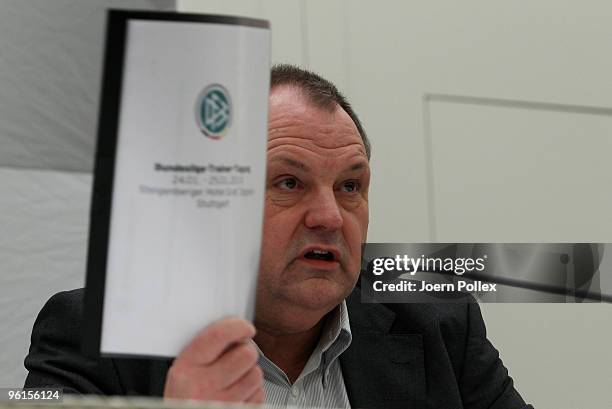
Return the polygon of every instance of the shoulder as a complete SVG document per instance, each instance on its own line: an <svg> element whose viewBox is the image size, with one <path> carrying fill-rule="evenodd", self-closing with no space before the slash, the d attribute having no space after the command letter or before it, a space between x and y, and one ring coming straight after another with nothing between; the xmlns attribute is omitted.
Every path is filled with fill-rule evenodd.
<svg viewBox="0 0 612 409"><path fill-rule="evenodd" d="M51 332L61 332L65 334L68 331L75 336L79 332L83 314L83 308L84 288L61 292L52 296L45 304L38 315L33 328L40 330L47 330ZM32 335L39 335L38 333Z"/></svg>
<svg viewBox="0 0 612 409"><path fill-rule="evenodd" d="M95 360L82 355L80 351L81 330L83 309L83 289L57 293L47 301L41 310L34 324L29 352L24 362L28 374L25 387L41 387L46 386L63 387L67 392L90 393L111 393L120 389L117 378L109 375L115 372L114 366L110 360Z"/></svg>
<svg viewBox="0 0 612 409"><path fill-rule="evenodd" d="M84 288L56 293L45 303L36 320L32 332L30 350L23 363L28 371L25 387L40 387L47 386L62 387L68 392L114 395L128 394L151 395L161 395L169 362L160 360L95 358L84 355L81 351L83 316Z"/></svg>

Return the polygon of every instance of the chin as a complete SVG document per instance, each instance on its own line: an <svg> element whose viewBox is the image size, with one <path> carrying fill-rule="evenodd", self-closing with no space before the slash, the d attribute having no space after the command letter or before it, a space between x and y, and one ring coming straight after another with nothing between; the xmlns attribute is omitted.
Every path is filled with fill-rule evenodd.
<svg viewBox="0 0 612 409"><path fill-rule="evenodd" d="M281 294L276 293L275 302L266 306L258 305L256 316L256 326L265 326L268 332L274 330L284 333L300 332L313 327L329 312L342 302L353 289L344 287L323 279L312 279L304 282L284 288Z"/></svg>
<svg viewBox="0 0 612 409"><path fill-rule="evenodd" d="M330 311L344 300L352 290L352 288L348 289L337 284L331 285L328 280L311 279L288 292L288 295L295 305L311 312L322 312L323 315Z"/></svg>

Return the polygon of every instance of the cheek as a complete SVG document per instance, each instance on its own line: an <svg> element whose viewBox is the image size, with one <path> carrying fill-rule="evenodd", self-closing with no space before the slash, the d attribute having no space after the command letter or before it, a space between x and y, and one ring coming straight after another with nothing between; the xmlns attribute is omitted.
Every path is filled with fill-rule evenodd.
<svg viewBox="0 0 612 409"><path fill-rule="evenodd" d="M283 254L290 243L294 231L299 221L298 212L278 207L271 200L266 200L264 211L262 246L262 254L265 259L262 262L274 263L271 259L274 255L279 255Z"/></svg>
<svg viewBox="0 0 612 409"><path fill-rule="evenodd" d="M360 241L360 244L365 241L367 234L369 219L369 212L367 202L363 203L357 208L350 212L347 218L349 221L348 225L351 230L352 235L351 239Z"/></svg>
<svg viewBox="0 0 612 409"><path fill-rule="evenodd" d="M345 238L355 261L360 263L361 246L367 239L367 232L369 220L369 216L367 206L359 208L357 212L352 212L345 220Z"/></svg>

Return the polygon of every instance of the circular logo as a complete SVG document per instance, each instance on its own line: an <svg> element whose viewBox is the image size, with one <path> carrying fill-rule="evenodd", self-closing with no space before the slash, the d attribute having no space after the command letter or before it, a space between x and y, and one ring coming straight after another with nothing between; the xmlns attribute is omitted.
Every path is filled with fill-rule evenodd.
<svg viewBox="0 0 612 409"><path fill-rule="evenodd" d="M231 125L232 113L232 107L230 98L227 89L219 84L210 84L199 94L195 109L197 123L204 134L213 139L219 139L225 136Z"/></svg>

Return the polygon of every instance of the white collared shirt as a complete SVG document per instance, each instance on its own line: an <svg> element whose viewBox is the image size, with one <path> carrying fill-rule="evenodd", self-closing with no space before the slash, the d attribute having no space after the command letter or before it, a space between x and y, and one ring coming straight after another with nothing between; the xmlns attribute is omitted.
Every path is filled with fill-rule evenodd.
<svg viewBox="0 0 612 409"><path fill-rule="evenodd" d="M292 386L286 374L259 350L259 364L264 373L264 386L266 393L266 404L287 407L350 408L340 364L338 357L349 347L352 339L346 302L342 301L327 317L319 342L314 350L301 373Z"/></svg>

